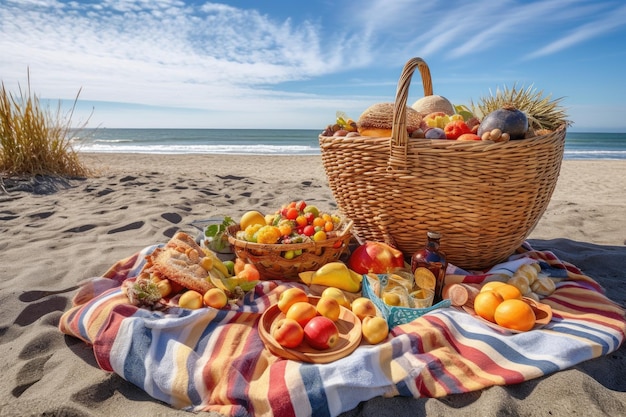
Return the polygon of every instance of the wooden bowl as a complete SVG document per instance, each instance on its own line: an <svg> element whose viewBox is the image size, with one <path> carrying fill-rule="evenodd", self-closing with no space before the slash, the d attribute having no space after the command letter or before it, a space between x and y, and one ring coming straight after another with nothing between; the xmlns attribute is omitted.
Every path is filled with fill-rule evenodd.
<svg viewBox="0 0 626 417"><path fill-rule="evenodd" d="M272 336L273 327L277 324L279 320L285 317L276 304L274 304L265 311L261 316L258 329L260 336L268 350L274 354L283 358L288 359L311 363L328 363L344 357L352 353L358 346L361 340L362 333L361 328L361 322L357 316L348 309L342 306L339 319L335 323L339 331L339 340L333 348L326 350L320 350L313 348L304 341L296 348L286 348L280 345ZM314 297L310 296L308 301L316 305L320 297Z"/></svg>
<svg viewBox="0 0 626 417"><path fill-rule="evenodd" d="M540 329L549 323L552 318L552 311L549 305L538 302L531 298L527 297L522 297L523 301L530 305L534 312L536 317L535 324L529 331ZM489 321L476 314L472 307L464 305L462 309L474 317L491 327L503 333L524 333L521 331L504 327Z"/></svg>

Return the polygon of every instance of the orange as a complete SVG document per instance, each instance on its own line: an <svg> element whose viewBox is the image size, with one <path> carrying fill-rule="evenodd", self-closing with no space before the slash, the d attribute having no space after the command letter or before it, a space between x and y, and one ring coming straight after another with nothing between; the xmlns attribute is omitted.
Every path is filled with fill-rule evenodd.
<svg viewBox="0 0 626 417"><path fill-rule="evenodd" d="M503 300L514 299L521 299L522 295L519 289L515 286L511 284L506 284L506 283L497 287L493 289L493 290L502 296Z"/></svg>
<svg viewBox="0 0 626 417"><path fill-rule="evenodd" d="M294 319L303 327L314 317L317 315L317 308L308 302L301 301L295 303L291 305L285 314L286 318Z"/></svg>
<svg viewBox="0 0 626 417"><path fill-rule="evenodd" d="M504 282L498 281L491 281L486 283L482 286L480 291L488 291L492 290L497 287L505 284Z"/></svg>
<svg viewBox="0 0 626 417"><path fill-rule="evenodd" d="M520 299L508 299L510 300L505 300L497 306L494 314L495 322L499 325L513 330L526 331L531 330L535 324L536 318L533 310L527 303Z"/></svg>
<svg viewBox="0 0 626 417"><path fill-rule="evenodd" d="M476 314L485 319L492 322L495 322L494 316L496 309L503 301L502 296L494 291L483 291L476 295L474 302L474 310Z"/></svg>

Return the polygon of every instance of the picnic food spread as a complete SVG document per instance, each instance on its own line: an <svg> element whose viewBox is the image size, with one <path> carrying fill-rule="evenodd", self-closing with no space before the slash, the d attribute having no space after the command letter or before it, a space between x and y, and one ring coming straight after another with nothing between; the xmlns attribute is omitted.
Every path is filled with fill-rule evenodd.
<svg viewBox="0 0 626 417"><path fill-rule="evenodd" d="M59 329L92 345L98 366L130 381L160 401L191 411L214 411L229 415L337 415L377 396L439 397L534 379L618 349L625 337L624 311L605 296L601 287L577 268L548 252L535 251L525 240L527 229L517 236L489 237L490 229L468 230L463 214L479 203L466 204L452 220L441 210L424 214L430 200L453 199L453 194L437 196L433 190L444 188L433 167L429 179L435 186L417 205L409 201L406 213L396 197L407 196L402 186L416 182L413 146L418 146L420 161L427 163L430 146L462 154L476 144L485 156L503 149L515 154L518 142L533 141L540 147L562 142L564 127L549 123L563 120L553 104L528 115L522 139L517 111L536 98L528 94L512 110L498 100L486 100L477 106L455 106L439 95L415 104L428 114L404 106L406 87L403 82L398 101L386 107L390 123L367 125L343 115L319 137L324 163L339 210L332 214L304 201L291 201L266 214L254 208L240 216L225 216L195 233L181 231L114 264L104 275L81 286L74 306L61 317ZM471 184L473 194L493 194L489 186L508 186L493 172L486 187L482 179ZM367 136L358 127L379 129L392 139ZM556 178L535 178L550 194ZM349 154L350 165L333 158L344 150ZM510 167L503 170L516 189L528 180L510 180ZM515 121L499 114L500 110L514 113ZM560 159L558 145L549 158ZM497 122L485 122L493 111ZM532 214L540 217L543 207L537 207ZM430 76L419 59L421 73ZM377 182L380 176L389 179L390 183ZM468 186L456 181L457 190ZM337 165L344 171L333 175ZM503 247L511 239L514 246Z"/></svg>

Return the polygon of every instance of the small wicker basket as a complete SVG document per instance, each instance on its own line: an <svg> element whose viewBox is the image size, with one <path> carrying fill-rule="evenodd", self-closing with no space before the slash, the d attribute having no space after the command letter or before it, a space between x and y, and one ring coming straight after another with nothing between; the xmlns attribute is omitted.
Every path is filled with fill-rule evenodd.
<svg viewBox="0 0 626 417"><path fill-rule="evenodd" d="M240 229L238 225L229 226L226 233L233 252L237 257L248 263L255 264L263 280L298 280L300 272L316 270L327 263L339 260L343 252L347 250L351 238L352 221L350 221L338 231L330 236L325 241L287 244L260 244L237 239L236 234ZM302 250L301 254L291 259L287 259L282 255L289 250L297 251Z"/></svg>
<svg viewBox="0 0 626 417"><path fill-rule="evenodd" d="M520 246L533 229L546 209L557 182L564 150L565 125L551 133L533 138L506 142L409 139L406 129L406 106L410 81L415 69L419 67L425 95L432 95L432 86L429 67L421 58L413 58L405 65L398 84L394 109L392 136L383 138L367 137L319 137L322 159L330 188L341 212L354 221L354 234L360 240L382 241L398 248L408 257L425 243L427 230L434 230L442 233L441 248L446 254L449 262L467 270L482 270L504 260Z"/></svg>
<svg viewBox="0 0 626 417"><path fill-rule="evenodd" d="M388 324L389 328L408 323L430 312L441 308L450 307L451 303L449 299L445 299L429 307L423 308L413 308L397 306L389 306L380 298L376 294L367 275L364 274L362 284L362 295L372 301Z"/></svg>

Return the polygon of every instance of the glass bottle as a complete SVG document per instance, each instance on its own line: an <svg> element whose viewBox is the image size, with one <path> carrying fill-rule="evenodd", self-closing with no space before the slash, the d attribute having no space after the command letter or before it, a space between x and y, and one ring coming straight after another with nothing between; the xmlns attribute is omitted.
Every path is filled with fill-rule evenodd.
<svg viewBox="0 0 626 417"><path fill-rule="evenodd" d="M427 231L427 241L425 246L414 253L411 258L411 269L413 273L419 267L424 267L432 272L436 279L435 286L435 294L433 303L436 303L442 300L442 293L446 274L447 262L445 254L439 250L441 234L434 231Z"/></svg>

